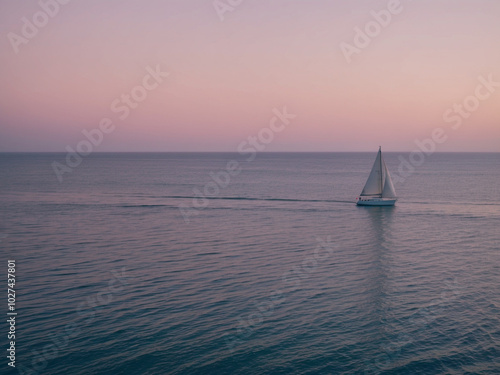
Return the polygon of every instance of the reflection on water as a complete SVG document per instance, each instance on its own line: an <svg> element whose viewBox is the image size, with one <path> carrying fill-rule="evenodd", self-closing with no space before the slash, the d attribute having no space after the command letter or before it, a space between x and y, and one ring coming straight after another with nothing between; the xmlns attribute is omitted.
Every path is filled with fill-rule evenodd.
<svg viewBox="0 0 500 375"><path fill-rule="evenodd" d="M389 342L388 333L391 318L391 306L395 303L391 298L391 285L390 281L393 271L392 256L392 252L396 251L391 235L392 234L394 213L397 209L397 206L385 207L363 207L369 219L370 225L368 230L373 241L371 249L373 252L373 270L371 277L368 281L371 285L370 292L373 305L372 309L374 317L374 333L371 350L376 354L375 358L370 361L365 361L365 371L377 373L377 371L386 369L390 365L385 348Z"/></svg>

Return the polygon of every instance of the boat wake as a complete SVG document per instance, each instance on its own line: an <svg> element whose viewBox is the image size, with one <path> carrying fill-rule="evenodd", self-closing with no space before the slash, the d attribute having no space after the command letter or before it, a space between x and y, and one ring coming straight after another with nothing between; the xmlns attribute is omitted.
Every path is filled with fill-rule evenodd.
<svg viewBox="0 0 500 375"><path fill-rule="evenodd" d="M354 204L354 201L342 200L329 200L307 199L303 199L281 198L266 198L244 197L209 197L205 196L204 199L215 200L236 200L259 201L265 201L298 202L310 202L314 203L318 202L331 203L345 203ZM197 197L191 196L165 196L161 198L178 199L192 199Z"/></svg>

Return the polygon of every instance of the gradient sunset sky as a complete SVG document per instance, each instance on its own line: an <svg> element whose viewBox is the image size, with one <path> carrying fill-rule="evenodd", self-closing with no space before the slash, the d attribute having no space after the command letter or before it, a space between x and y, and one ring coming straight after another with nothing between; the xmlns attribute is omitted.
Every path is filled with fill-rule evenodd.
<svg viewBox="0 0 500 375"><path fill-rule="evenodd" d="M64 151L67 144L73 147L83 138L82 130L96 128L102 118L110 118L116 127L95 151L237 151L238 144L268 125L274 108L286 106L289 112L298 115L286 129L277 135L265 151L376 151L381 144L386 151L410 151L415 149L415 139L429 138L434 128L442 127L449 139L438 147L438 151L500 151L500 86L477 107L456 131L442 118L446 111L475 93L481 76L500 83L500 0L401 0L402 9L377 36L348 63L340 47L342 42L353 44L356 27L362 28L374 18L369 12L385 10L389 1L279 0L244 0L220 17L211 0L74 0L65 5L25 44L19 44L17 54L11 42L12 33L22 36L23 16L30 20L42 9L36 0L0 2L0 151ZM145 68L158 66L171 74L122 120L110 109L111 103L141 83L147 72Z"/></svg>

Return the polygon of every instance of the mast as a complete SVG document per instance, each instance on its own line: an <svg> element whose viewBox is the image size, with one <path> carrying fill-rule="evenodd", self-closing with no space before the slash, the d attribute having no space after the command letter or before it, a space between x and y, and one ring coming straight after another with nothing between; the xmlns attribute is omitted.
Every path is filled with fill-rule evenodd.
<svg viewBox="0 0 500 375"><path fill-rule="evenodd" d="M379 146L379 152L380 156L379 160L380 164L380 189L381 195L382 197L383 185L383 174L382 163L381 146Z"/></svg>

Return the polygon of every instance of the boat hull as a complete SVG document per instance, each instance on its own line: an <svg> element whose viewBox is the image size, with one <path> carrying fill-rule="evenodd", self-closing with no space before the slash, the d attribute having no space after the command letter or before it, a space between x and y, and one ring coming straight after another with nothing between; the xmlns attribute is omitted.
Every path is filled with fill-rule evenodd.
<svg viewBox="0 0 500 375"><path fill-rule="evenodd" d="M370 198L366 199L358 199L357 201L357 205L364 206L394 206L397 200L397 198Z"/></svg>

